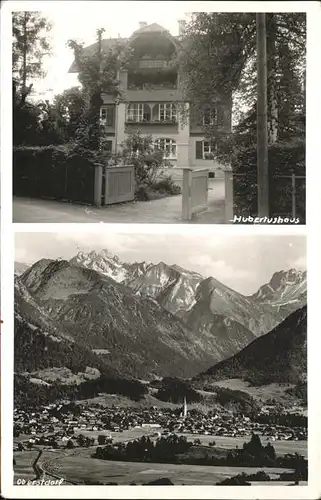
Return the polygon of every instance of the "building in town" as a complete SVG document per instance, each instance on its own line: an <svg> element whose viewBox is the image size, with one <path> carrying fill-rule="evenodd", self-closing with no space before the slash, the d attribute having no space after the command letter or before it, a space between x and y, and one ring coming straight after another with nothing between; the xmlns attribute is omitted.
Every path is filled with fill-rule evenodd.
<svg viewBox="0 0 321 500"><path fill-rule="evenodd" d="M201 116L193 118L193 103L183 103L189 113L182 112L182 99L181 87L182 77L178 66L175 61L177 53L180 49L185 22L179 20L179 36L173 36L161 26L155 23L149 25L143 22L127 41L132 51L131 62L119 72L118 77L126 103L114 104L112 96L106 94L102 95L103 103L101 107L101 119L106 129L107 139L111 152L118 151L127 134L139 129L144 134L152 135L155 145L161 148L173 167L208 167L212 171L218 170L220 166L215 160L215 152L209 142L204 139L203 125L215 122L221 131L229 132L231 128L231 118L232 100L219 101L214 109L203 109ZM105 52L117 44L119 39L102 39L102 51ZM94 54L98 47L97 43L85 48L86 54ZM77 66L74 61L69 71L77 74Z"/></svg>

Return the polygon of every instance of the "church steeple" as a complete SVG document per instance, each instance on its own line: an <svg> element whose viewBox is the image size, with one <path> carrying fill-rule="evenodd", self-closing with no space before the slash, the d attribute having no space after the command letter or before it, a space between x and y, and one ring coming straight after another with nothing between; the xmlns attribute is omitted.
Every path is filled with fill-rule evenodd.
<svg viewBox="0 0 321 500"><path fill-rule="evenodd" d="M187 416L187 406L186 397L184 397L184 406L183 415L185 419Z"/></svg>

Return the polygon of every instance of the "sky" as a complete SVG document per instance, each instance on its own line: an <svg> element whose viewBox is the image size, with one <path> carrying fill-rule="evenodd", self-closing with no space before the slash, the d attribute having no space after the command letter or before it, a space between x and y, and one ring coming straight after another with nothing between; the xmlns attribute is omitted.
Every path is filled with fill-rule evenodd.
<svg viewBox="0 0 321 500"><path fill-rule="evenodd" d="M62 232L58 233L15 233L15 261L30 264L44 258L62 258L68 260L74 256L80 251L88 252L93 250L99 251L105 248L125 262L144 261L155 263L162 261L170 265L176 264L186 269L200 273L206 278L212 276L231 288L245 295L249 295L256 292L262 285L269 281L274 272L294 268L300 270L306 270L306 237L301 235L240 235L192 236L171 234L121 233L113 233L105 234L101 232L95 233L82 232L72 233Z"/></svg>

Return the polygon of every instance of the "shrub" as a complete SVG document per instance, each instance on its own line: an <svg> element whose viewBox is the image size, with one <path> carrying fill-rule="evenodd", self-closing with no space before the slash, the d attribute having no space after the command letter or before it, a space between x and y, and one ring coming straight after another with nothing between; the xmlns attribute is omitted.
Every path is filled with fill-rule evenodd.
<svg viewBox="0 0 321 500"><path fill-rule="evenodd" d="M175 184L171 177L166 177L152 184L144 183L139 184L136 188L135 195L136 200L141 201L149 201L162 198L171 195L177 195L181 193L181 189L180 186Z"/></svg>
<svg viewBox="0 0 321 500"><path fill-rule="evenodd" d="M230 478L228 478L220 482L216 483L216 485L233 485L242 486L242 485L246 486L250 486L251 484L246 480L247 478L246 474L244 473L241 474Z"/></svg>
<svg viewBox="0 0 321 500"><path fill-rule="evenodd" d="M181 193L181 188L179 185L175 184L173 180L170 176L167 176L162 179L155 183L154 183L153 187L155 190L173 195L177 195Z"/></svg>
<svg viewBox="0 0 321 500"><path fill-rule="evenodd" d="M135 169L136 191L135 195L137 200L142 201L146 201L159 198L168 195L180 194L181 190L173 181L169 176L159 179L163 174L166 167L170 166L170 162L164 157L164 151L154 147L153 138L149 135L141 135L141 132L138 130L129 135L122 145L122 152L117 155L117 161L126 164L134 165Z"/></svg>

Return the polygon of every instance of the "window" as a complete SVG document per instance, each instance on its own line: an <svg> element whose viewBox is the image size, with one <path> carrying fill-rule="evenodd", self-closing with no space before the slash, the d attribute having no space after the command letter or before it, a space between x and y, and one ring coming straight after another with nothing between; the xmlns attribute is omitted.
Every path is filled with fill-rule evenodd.
<svg viewBox="0 0 321 500"><path fill-rule="evenodd" d="M108 126L114 126L114 106L110 105L112 106L104 106L100 108L100 119L101 125Z"/></svg>
<svg viewBox="0 0 321 500"><path fill-rule="evenodd" d="M177 147L176 142L174 139L162 138L161 139L157 139L154 144L156 148L160 149L165 152L164 153L164 157L169 159L173 159L177 157Z"/></svg>
<svg viewBox="0 0 321 500"><path fill-rule="evenodd" d="M207 159L211 157L212 155L212 150L210 142L206 141L203 141L203 149L202 153L203 155L203 159Z"/></svg>
<svg viewBox="0 0 321 500"><path fill-rule="evenodd" d="M127 107L127 121L138 122L144 121L144 104L138 104L134 103L136 104L129 104Z"/></svg>
<svg viewBox="0 0 321 500"><path fill-rule="evenodd" d="M217 125L217 109L215 108L208 108L203 111L203 125Z"/></svg>
<svg viewBox="0 0 321 500"><path fill-rule="evenodd" d="M112 152L113 146L113 141L109 140L107 140L106 143L106 150L110 152Z"/></svg>
<svg viewBox="0 0 321 500"><path fill-rule="evenodd" d="M159 120L162 121L176 121L177 117L177 112L176 105L173 103L167 103L165 104L159 104Z"/></svg>
<svg viewBox="0 0 321 500"><path fill-rule="evenodd" d="M208 141L196 141L196 159L200 159L204 160L209 159L214 159L215 154L216 150L216 146L215 146Z"/></svg>

